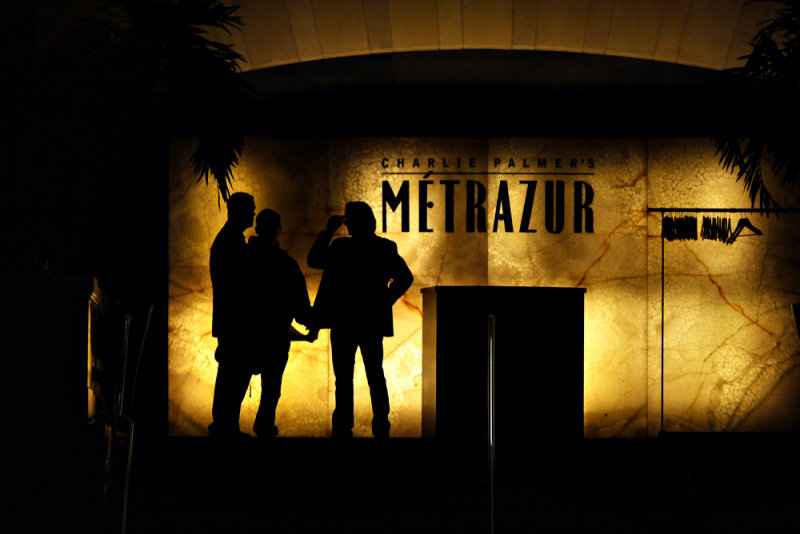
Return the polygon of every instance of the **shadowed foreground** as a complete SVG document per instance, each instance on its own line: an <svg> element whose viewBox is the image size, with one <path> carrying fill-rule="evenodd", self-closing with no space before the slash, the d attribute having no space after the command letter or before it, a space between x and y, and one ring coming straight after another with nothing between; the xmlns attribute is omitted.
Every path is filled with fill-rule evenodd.
<svg viewBox="0 0 800 534"><path fill-rule="evenodd" d="M447 444L435 441L394 439L383 442L364 438L342 443L328 440L282 439L264 443L253 440L227 447L206 439L175 438L158 447L140 447L135 458L129 507L128 532L490 532L488 455L484 443ZM508 449L497 448L495 503L495 532L592 532L607 528L619 532L795 531L800 501L796 436L790 435L669 436L658 440L585 440L572 446L540 450L526 460L509 460Z"/></svg>

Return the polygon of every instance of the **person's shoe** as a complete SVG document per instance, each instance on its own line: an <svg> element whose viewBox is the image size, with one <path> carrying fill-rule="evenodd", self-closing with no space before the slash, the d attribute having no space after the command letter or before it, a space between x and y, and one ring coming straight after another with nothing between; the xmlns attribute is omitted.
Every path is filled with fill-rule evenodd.
<svg viewBox="0 0 800 534"><path fill-rule="evenodd" d="M372 424L372 432L375 439L388 439L389 437L391 425L388 421L378 424Z"/></svg>
<svg viewBox="0 0 800 534"><path fill-rule="evenodd" d="M261 440L270 440L278 437L279 433L279 430L277 426L273 425L269 432L256 431L257 438Z"/></svg>

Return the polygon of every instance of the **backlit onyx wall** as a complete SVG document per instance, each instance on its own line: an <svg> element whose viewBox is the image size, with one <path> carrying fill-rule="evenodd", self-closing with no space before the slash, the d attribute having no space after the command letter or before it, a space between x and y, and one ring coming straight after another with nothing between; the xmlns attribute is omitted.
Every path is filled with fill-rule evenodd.
<svg viewBox="0 0 800 534"><path fill-rule="evenodd" d="M364 200L374 208L380 233L395 241L415 276L413 288L394 306L395 337L385 339L385 368L391 397L393 436L421 436L422 327L420 288L438 285L505 285L586 287L584 366L584 411L584 432L591 437L654 435L661 428L662 294L661 215L647 212L648 207L749 208L740 184L718 168L711 142L705 139L421 138L279 138L249 137L233 188L254 194L258 209L275 208L283 217L281 244L302 266L313 302L321 274L305 265L306 253L331 214L341 213L348 200ZM800 236L795 214L778 217L748 216L764 235L742 237L732 244L700 239L666 242L664 258L664 421L666 430L783 430L798 427L799 417L793 412L800 395L800 375L796 369L800 347L790 306L800 294L794 246ZM213 357L216 341L211 335L211 287L207 264L210 245L226 218L214 188L196 182L188 161L193 145L190 139L173 139L170 176L169 413L170 435L205 435L210 416L216 364ZM293 343L276 422L285 436L326 436L335 399L327 330L314 344ZM371 415L366 381L359 360L356 376L356 435L368 436ZM250 432L260 393L259 378L255 378L242 410L242 429ZM540 343L559 342L533 338L504 357L528 357ZM531 387L548 377L531 376ZM741 215L730 216L734 227Z"/></svg>

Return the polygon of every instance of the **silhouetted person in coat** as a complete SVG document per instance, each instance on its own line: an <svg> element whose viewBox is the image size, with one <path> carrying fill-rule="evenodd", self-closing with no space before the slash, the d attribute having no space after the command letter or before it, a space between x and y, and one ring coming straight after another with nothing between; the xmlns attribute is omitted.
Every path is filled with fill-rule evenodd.
<svg viewBox="0 0 800 534"><path fill-rule="evenodd" d="M276 408L281 394L282 377L288 360L291 339L313 341L317 334L303 335L292 327L293 318L303 325L310 324L311 308L305 278L297 263L288 253L281 249L278 240L281 229L280 216L277 212L267 209L260 212L256 218L256 235L249 239L247 248L251 271L249 277L251 281L250 313L248 319L252 348L261 374L262 390L260 402L254 425L254 431L261 438L277 437L278 429L274 424Z"/></svg>
<svg viewBox="0 0 800 534"><path fill-rule="evenodd" d="M326 230L320 233L308 255L308 266L324 270L314 306L315 328L331 328L330 336L335 383L336 406L332 420L334 438L352 438L353 416L353 377L356 349L360 347L369 386L373 413L372 430L375 438L386 438L389 434L389 399L383 369L383 336L393 336L392 306L411 286L413 277L405 262L398 253L396 243L375 235L376 221L371 208L365 202L350 202L346 205L344 217L334 216L329 219ZM344 223L351 237L332 240L334 232Z"/></svg>
<svg viewBox="0 0 800 534"><path fill-rule="evenodd" d="M253 362L249 350L246 332L249 290L247 276L248 271L246 244L243 232L254 224L255 204L253 197L246 193L235 193L227 200L227 221L215 238L210 251L210 270L213 292L212 334L218 341L215 358L219 364L215 384L212 412L213 421L209 428L209 434L213 437L237 438L248 436L240 432L239 423L241 404L253 373Z"/></svg>

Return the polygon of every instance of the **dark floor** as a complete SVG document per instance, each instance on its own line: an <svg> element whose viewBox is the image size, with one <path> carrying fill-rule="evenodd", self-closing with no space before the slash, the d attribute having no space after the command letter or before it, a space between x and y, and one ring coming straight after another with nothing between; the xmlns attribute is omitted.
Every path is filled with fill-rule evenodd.
<svg viewBox="0 0 800 534"><path fill-rule="evenodd" d="M338 532L402 533L443 532L492 532L491 499L486 443L445 443L440 441L393 439L383 442L363 438L343 443L320 439L279 439L264 444L255 440L228 446L200 438L176 438L135 443L128 500L126 531L131 534L179 533ZM494 501L494 532L758 532L800 532L800 440L796 435L696 434L645 440L584 440L571 443L540 443L517 450L510 444L497 444ZM69 460L81 455L60 448L56 455L32 455L26 461L49 459L50 464L69 467L47 477L26 479L30 493L20 506L5 532L120 532L122 491L110 491L109 514L103 520L102 467L97 454L89 454L89 469ZM88 482L83 487L73 482L81 471Z"/></svg>
<svg viewBox="0 0 800 534"><path fill-rule="evenodd" d="M344 444L325 440L279 439L270 443L250 442L224 447L204 439L172 439L157 450L141 450L134 460L128 511L128 533L191 532L492 532L490 483L487 447L480 443L446 443L418 440L355 440ZM647 440L584 441L547 447L516 454L498 444L494 498L494 530L498 532L772 532L800 532L800 460L794 435L696 435Z"/></svg>

